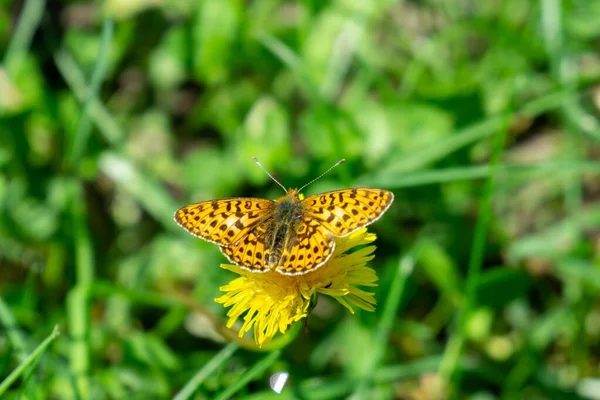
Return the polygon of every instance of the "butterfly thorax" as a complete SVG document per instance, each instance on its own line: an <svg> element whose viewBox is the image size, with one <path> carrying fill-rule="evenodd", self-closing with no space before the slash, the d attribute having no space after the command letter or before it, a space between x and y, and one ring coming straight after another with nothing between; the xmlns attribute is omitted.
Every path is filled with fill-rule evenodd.
<svg viewBox="0 0 600 400"><path fill-rule="evenodd" d="M302 204L297 194L297 189L290 189L286 195L275 201L274 213L267 230L266 251L267 255L266 260L268 265L273 268L283 264L288 260L282 259L283 250L289 250L295 243L295 233L298 229L304 212Z"/></svg>
<svg viewBox="0 0 600 400"><path fill-rule="evenodd" d="M302 216L303 212L303 207L300 198L298 197L298 193L296 189L289 189L287 195L282 197L275 201L275 219L279 221L285 221L286 223L290 223L295 220Z"/></svg>

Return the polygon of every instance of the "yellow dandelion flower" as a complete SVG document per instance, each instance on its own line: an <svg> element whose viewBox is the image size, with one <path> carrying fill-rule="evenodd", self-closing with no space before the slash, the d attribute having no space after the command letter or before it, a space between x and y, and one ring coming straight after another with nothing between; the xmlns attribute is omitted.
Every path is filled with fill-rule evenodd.
<svg viewBox="0 0 600 400"><path fill-rule="evenodd" d="M278 332L284 334L290 325L308 316L313 295L319 293L333 297L352 313L355 307L374 312L376 301L373 293L359 289L358 286L374 287L378 278L374 270L365 265L374 257L375 246L367 246L352 252L348 252L357 246L369 244L376 240L376 235L363 228L346 237L336 238L335 251L327 262L317 270L301 275L288 276L272 271L261 273L254 273L233 265L224 264L220 266L241 276L219 289L226 293L214 301L230 308L227 314L229 318L227 325L230 329L241 315L245 313L244 322L239 332L240 338L254 326L254 339L260 347Z"/></svg>

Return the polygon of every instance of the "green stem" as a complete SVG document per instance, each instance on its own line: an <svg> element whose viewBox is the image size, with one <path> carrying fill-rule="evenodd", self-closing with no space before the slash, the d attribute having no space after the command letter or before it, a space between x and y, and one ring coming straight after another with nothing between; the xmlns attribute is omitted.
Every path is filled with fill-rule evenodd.
<svg viewBox="0 0 600 400"><path fill-rule="evenodd" d="M101 38L101 42L98 56L98 60L93 71L87 96L84 102L81 118L79 122L77 131L74 140L69 160L70 167L74 167L81 157L89 137L91 125L90 118L90 112L94 99L96 98L107 69L109 48L111 43L114 29L114 23L112 19L106 19L104 23Z"/></svg>
<svg viewBox="0 0 600 400"><path fill-rule="evenodd" d="M476 304L476 287L479 281L485 250L488 229L492 215L492 202L499 162L503 153L506 136L506 128L498 131L495 137L490 165L490 174L485 185L483 198L479 206L478 213L479 217L476 224L473 244L467 272L464 302L457 319L457 332L452 336L446 347L439 373L449 382L451 377L456 376L455 386L453 392L455 396L459 393L461 381L457 368L465 346L467 332L466 327L468 319Z"/></svg>
<svg viewBox="0 0 600 400"><path fill-rule="evenodd" d="M91 296L91 288L94 278L94 257L91 240L87 223L87 216L82 184L75 183L73 187L72 203L73 228L74 232L76 284L68 294L66 303L67 313L67 320L71 339L69 351L70 361L70 370L72 374L76 392L79 398L84 400L90 397L90 389L89 376L90 366L89 325L89 304Z"/></svg>
<svg viewBox="0 0 600 400"><path fill-rule="evenodd" d="M225 347L211 359L208 363L204 364L200 370L193 376L175 396L172 400L185 400L192 397L199 386L204 382L206 378L212 374L230 358L239 347L236 343L232 342Z"/></svg>
<svg viewBox="0 0 600 400"><path fill-rule="evenodd" d="M384 355L392 328L397 315L399 306L405 290L407 280L413 270L415 261L415 250L413 249L401 258L390 288L383 310L381 319L376 329L374 336L375 349L367 361L368 365L364 370L367 371L373 371L376 369ZM364 376L358 380L355 390L355 394L356 398L368 398L368 387L370 384L371 374Z"/></svg>
<svg viewBox="0 0 600 400"><path fill-rule="evenodd" d="M14 74L18 71L21 62L31 45L32 40L35 33L38 28L42 18L45 7L45 0L27 0L24 4L23 9L16 28L4 57L4 63L9 73Z"/></svg>
<svg viewBox="0 0 600 400"><path fill-rule="evenodd" d="M25 372L27 368L33 368L39 361L41 355L45 352L48 347L56 338L60 333L57 325L55 326L52 333L28 356L0 383L0 397L4 394L9 387L13 383Z"/></svg>
<svg viewBox="0 0 600 400"><path fill-rule="evenodd" d="M281 350L277 350L270 353L244 372L239 379L225 389L220 395L215 398L215 400L225 400L230 398L247 385L251 381L255 379L265 372L279 357L281 353Z"/></svg>
<svg viewBox="0 0 600 400"><path fill-rule="evenodd" d="M489 164L485 165L443 168L419 171L412 173L400 174L373 180L369 180L368 184L372 186L382 186L392 189L466 180L471 180L489 178L492 170ZM496 167L497 176L505 177L530 174L533 175L545 175L549 174L558 175L589 174L600 174L600 163L592 161L555 161L526 165L519 165L501 164Z"/></svg>

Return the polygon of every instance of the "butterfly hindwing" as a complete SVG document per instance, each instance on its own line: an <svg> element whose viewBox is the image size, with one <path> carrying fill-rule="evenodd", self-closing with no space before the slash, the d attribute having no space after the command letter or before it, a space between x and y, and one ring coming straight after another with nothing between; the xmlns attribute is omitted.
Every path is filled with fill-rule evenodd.
<svg viewBox="0 0 600 400"><path fill-rule="evenodd" d="M229 246L239 241L272 210L274 202L270 200L251 198L233 198L209 201L192 204L181 208L176 211L174 217L177 223L193 235L222 246Z"/></svg>
<svg viewBox="0 0 600 400"><path fill-rule="evenodd" d="M345 236L377 220L389 207L393 200L393 193L386 190L366 188L353 188L333 191L307 197L302 201L306 214L321 223L323 227L336 236Z"/></svg>
<svg viewBox="0 0 600 400"><path fill-rule="evenodd" d="M334 251L335 243L332 235L316 220L309 218L303 218L302 222L298 224L295 230L289 230L284 240L280 243L271 243L273 226L267 223L255 226L250 232L237 243L228 247L220 247L223 254L233 263L246 269L256 272L265 272L273 270L286 275L294 275L303 274L320 266L326 262Z"/></svg>
<svg viewBox="0 0 600 400"><path fill-rule="evenodd" d="M279 261L275 269L279 272L286 275L297 275L306 273L319 267L325 263L331 256L335 248L335 242L333 236L317 221L305 215L302 221L298 226L295 232L291 232L288 241L284 247L279 258Z"/></svg>
<svg viewBox="0 0 600 400"><path fill-rule="evenodd" d="M246 269L257 272L266 272L268 269L264 260L268 257L268 250L265 249L264 240L266 231L264 226L257 225L236 243L228 247L219 247L223 254L233 263Z"/></svg>

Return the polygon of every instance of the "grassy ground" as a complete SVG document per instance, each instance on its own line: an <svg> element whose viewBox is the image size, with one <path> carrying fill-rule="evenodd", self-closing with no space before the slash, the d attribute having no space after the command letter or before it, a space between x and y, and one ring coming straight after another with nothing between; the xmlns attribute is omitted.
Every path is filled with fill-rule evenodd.
<svg viewBox="0 0 600 400"><path fill-rule="evenodd" d="M150 1L58 2L1 0L0 13L0 398L7 399L213 399L392 399L515 399L600 398L600 202L600 53L600 3L585 0L425 1ZM378 235L376 257L370 264L379 275L376 312L350 312L323 295L310 316L308 333L299 325L264 349L254 347L250 333L241 341L223 333L227 309L213 301L234 275L218 266L225 261L216 246L189 236L172 221L173 210L191 202L229 196L279 197L282 191L250 160L254 155L289 188L303 185L342 157L348 161L306 190L307 195L343 187L372 186L394 191L396 199L390 211L369 230ZM272 387L279 373L290 374L282 394L276 394Z"/></svg>

